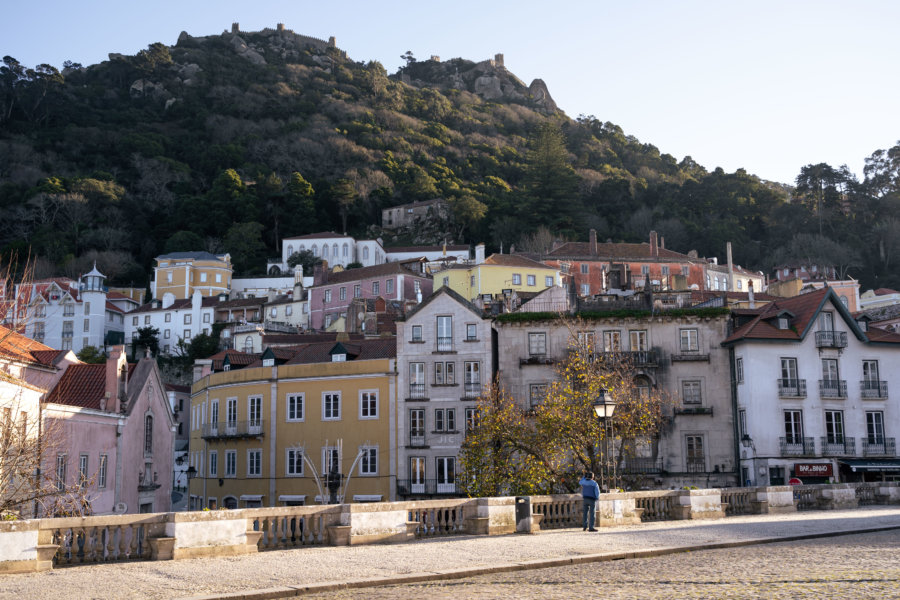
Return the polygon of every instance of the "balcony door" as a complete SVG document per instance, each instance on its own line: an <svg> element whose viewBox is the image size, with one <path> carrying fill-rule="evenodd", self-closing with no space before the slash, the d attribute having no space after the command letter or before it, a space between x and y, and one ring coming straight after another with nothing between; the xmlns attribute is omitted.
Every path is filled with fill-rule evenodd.
<svg viewBox="0 0 900 600"><path fill-rule="evenodd" d="M410 457L409 469L410 481L410 492L413 494L424 494L426 482L426 461L425 457Z"/></svg>
<svg viewBox="0 0 900 600"><path fill-rule="evenodd" d="M825 411L826 442L830 445L843 445L844 439L843 415L842 411Z"/></svg>
<svg viewBox="0 0 900 600"><path fill-rule="evenodd" d="M879 411L866 412L867 432L867 440L868 444L884 444L885 441L884 434L883 412Z"/></svg>
<svg viewBox="0 0 900 600"><path fill-rule="evenodd" d="M836 382L840 379L837 359L822 359L822 366L823 380L827 382Z"/></svg>
<svg viewBox="0 0 900 600"><path fill-rule="evenodd" d="M437 351L448 351L452 350L452 316L437 316Z"/></svg>
<svg viewBox="0 0 900 600"><path fill-rule="evenodd" d="M452 494L456 492L455 483L455 457L436 457L437 491L438 494Z"/></svg>
<svg viewBox="0 0 900 600"><path fill-rule="evenodd" d="M230 435L235 435L237 428L237 398L228 398L226 405L226 429Z"/></svg>
<svg viewBox="0 0 900 600"><path fill-rule="evenodd" d="M781 367L782 379L785 380L785 386L790 387L794 387L798 378L797 359L795 358L789 358L783 357L781 360Z"/></svg>
<svg viewBox="0 0 900 600"><path fill-rule="evenodd" d="M797 410L784 411L784 420L785 444L803 444L802 412Z"/></svg>

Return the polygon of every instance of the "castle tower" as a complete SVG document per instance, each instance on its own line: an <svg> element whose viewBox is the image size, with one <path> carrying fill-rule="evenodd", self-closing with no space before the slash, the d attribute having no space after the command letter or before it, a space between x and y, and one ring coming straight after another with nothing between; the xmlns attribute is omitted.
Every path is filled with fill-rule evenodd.
<svg viewBox="0 0 900 600"><path fill-rule="evenodd" d="M500 67L505 67L504 62L504 54L502 53L497 53L494 58L495 66Z"/></svg>
<svg viewBox="0 0 900 600"><path fill-rule="evenodd" d="M239 23L237 22L233 22L231 32L234 34L239 34Z"/></svg>
<svg viewBox="0 0 900 600"><path fill-rule="evenodd" d="M84 327L79 327L77 335L73 336L72 349L76 352L88 345L103 349L106 342L105 336L106 320L106 307L107 291L105 285L105 276L99 271L94 263L93 269L81 277L79 297L83 311Z"/></svg>

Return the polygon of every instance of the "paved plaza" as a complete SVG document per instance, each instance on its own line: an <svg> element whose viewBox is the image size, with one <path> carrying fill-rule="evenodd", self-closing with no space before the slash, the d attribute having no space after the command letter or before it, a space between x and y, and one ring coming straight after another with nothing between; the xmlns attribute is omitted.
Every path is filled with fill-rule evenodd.
<svg viewBox="0 0 900 600"><path fill-rule="evenodd" d="M742 516L710 521L670 521L601 529L599 533L582 532L580 528L507 536L460 536L402 544L343 547L315 547L262 553L241 557L91 565L62 568L46 573L2 576L0 599L53 598L276 598L313 592L312 598L467 598L561 598L565 597L648 598L785 597L900 598L900 507L870 507L845 511L814 511L781 515ZM820 537L790 542L755 544L806 536ZM357 589L334 589L344 581L361 587Z"/></svg>

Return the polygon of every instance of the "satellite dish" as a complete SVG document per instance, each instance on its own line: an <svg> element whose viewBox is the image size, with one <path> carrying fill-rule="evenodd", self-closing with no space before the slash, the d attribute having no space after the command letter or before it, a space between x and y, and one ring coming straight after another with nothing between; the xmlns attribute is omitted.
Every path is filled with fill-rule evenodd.
<svg viewBox="0 0 900 600"><path fill-rule="evenodd" d="M115 505L114 509L114 513L119 514L125 514L127 511L128 507L127 503L123 502L120 502Z"/></svg>

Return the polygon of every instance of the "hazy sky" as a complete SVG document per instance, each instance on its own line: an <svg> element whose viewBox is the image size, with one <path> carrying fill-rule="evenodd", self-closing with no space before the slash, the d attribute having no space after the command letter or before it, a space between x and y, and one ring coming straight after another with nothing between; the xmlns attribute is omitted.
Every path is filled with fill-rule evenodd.
<svg viewBox="0 0 900 600"><path fill-rule="evenodd" d="M502 2L459 0L451 2L260 0L158 0L154 2L33 0L8 2L0 15L0 54L13 56L28 67L44 62L60 67L66 59L89 65L106 59L108 52L132 54L157 41L173 45L182 29L195 36L219 34L237 20L246 32L281 23L299 33L321 38L333 36L353 61L379 60L392 73L402 64L400 54L410 49L421 60L433 55L481 60L503 52L507 68L525 82L543 78L559 107L573 118L583 113L620 125L625 132L680 159L688 154L708 168L744 169L763 178L791 183L805 164L826 162L836 167L845 164L861 178L865 158L878 149L891 147L900 140L900 2L892 1L651 1L535 2L528 0Z"/></svg>

